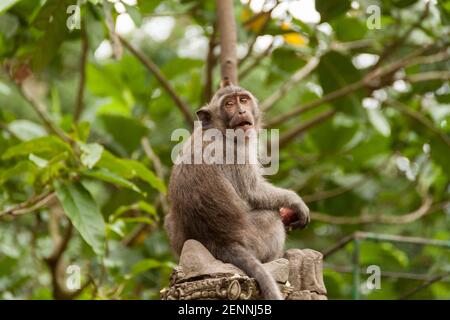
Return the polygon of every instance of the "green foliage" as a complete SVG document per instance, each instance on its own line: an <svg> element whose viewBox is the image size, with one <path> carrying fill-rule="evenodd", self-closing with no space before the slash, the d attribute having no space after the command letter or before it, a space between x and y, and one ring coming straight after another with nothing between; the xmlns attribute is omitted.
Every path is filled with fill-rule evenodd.
<svg viewBox="0 0 450 320"><path fill-rule="evenodd" d="M96 285L89 285L77 299L157 299L161 288L167 285L174 262L163 227L172 149L176 142L169 141L173 130L188 127L183 115L160 82L135 55L125 48L117 60L113 55L112 39L101 0L80 1L81 31L67 29L68 8L75 0L2 0L0 6L0 101L0 298L51 299L53 282L47 258L52 256L72 223L74 228L60 262L80 265L83 282L92 277ZM275 43L273 49L265 53L258 40L252 53L240 63L241 81L262 102L278 90L313 57L320 57L319 65L287 89L266 113L265 122L364 80L364 85L286 119L280 126L280 134L313 120L324 112L336 109L336 114L315 124L292 139L280 152L280 171L269 179L277 185L295 190L306 199L313 214L310 228L290 233L286 247L310 248L322 251L356 230L450 241L448 224L450 189L450 94L448 74L450 63L442 49L448 48L450 12L449 1L430 2L430 13L424 18L425 2L416 0L372 1L315 0L315 6L321 17L318 23L303 22L297 12L286 11L286 17L271 17L263 29L268 12L258 17L248 4L234 1L238 31L239 53L243 56L257 34ZM154 63L192 113L205 103L206 52L216 19L214 1L172 0L138 1L136 6L122 3L134 26L121 35ZM395 299L422 284L419 280L387 277L391 273L413 273L429 277L449 271L450 254L448 248L363 241L360 248L361 282L366 281L365 268L372 264L382 268L381 290L360 290L364 299ZM348 245L326 259L324 278L330 299L352 298L352 246ZM345 220L417 214L427 196L433 200L429 211L418 219L405 224L349 223ZM450 295L450 283L444 279L426 288L410 298L447 299ZM430 43L435 45L419 56L419 61L373 79L367 77L380 67L406 62L409 56ZM381 10L381 29L372 29L368 23L368 5L378 5ZM121 32L119 21L129 20L119 4L111 7L112 18ZM219 87L219 69L216 65L212 74L212 89ZM87 41L86 60L83 66L83 46ZM81 119L74 118L76 108L81 108Z"/></svg>
<svg viewBox="0 0 450 320"><path fill-rule="evenodd" d="M74 226L80 233L82 237L92 248L97 255L103 256L105 251L105 223L98 207L89 191L79 182L73 183L63 183L55 182L55 188L57 196L65 212Z"/></svg>

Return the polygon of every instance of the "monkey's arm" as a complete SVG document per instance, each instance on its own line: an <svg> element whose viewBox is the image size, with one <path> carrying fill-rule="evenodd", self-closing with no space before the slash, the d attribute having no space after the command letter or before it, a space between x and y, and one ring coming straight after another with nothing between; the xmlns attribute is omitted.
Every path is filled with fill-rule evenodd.
<svg viewBox="0 0 450 320"><path fill-rule="evenodd" d="M253 208L258 209L262 209L278 211L281 207L292 209L299 219L298 223L296 223L295 227L302 227L307 225L310 220L309 213L309 209L301 198L293 191L277 187L262 179L258 179L257 183L249 190L248 197L248 201Z"/></svg>

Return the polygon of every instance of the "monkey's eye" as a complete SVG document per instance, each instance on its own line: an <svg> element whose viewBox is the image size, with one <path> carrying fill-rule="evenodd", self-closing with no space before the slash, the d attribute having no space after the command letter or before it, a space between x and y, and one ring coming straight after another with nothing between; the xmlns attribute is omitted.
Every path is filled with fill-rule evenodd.
<svg viewBox="0 0 450 320"><path fill-rule="evenodd" d="M227 107L232 107L234 104L235 103L231 100L227 101L225 103L226 108Z"/></svg>
<svg viewBox="0 0 450 320"><path fill-rule="evenodd" d="M240 97L240 103L244 104L247 103L248 99L245 97Z"/></svg>

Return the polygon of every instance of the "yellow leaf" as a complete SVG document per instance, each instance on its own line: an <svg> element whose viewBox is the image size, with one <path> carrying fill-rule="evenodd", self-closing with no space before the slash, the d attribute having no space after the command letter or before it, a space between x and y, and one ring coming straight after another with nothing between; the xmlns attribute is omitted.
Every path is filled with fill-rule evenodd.
<svg viewBox="0 0 450 320"><path fill-rule="evenodd" d="M283 34L283 37L286 43L287 43L294 46L304 47L308 43L308 39L304 37L300 34L295 32L291 32L289 33Z"/></svg>
<svg viewBox="0 0 450 320"><path fill-rule="evenodd" d="M248 7L245 7L242 12L241 16L241 20L243 21L247 21L251 16L252 12L251 11Z"/></svg>
<svg viewBox="0 0 450 320"><path fill-rule="evenodd" d="M244 27L256 33L260 32L270 18L270 12L262 12L264 13L259 13L251 18L247 19L247 22L244 22Z"/></svg>
<svg viewBox="0 0 450 320"><path fill-rule="evenodd" d="M290 23L287 22L283 22L280 27L282 29L280 30L286 31L291 29Z"/></svg>

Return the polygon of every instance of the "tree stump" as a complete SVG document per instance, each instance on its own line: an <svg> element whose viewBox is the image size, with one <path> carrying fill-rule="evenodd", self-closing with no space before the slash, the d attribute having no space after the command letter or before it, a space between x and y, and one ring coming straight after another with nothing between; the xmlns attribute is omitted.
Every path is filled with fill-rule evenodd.
<svg viewBox="0 0 450 320"><path fill-rule="evenodd" d="M194 300L203 299L226 300L257 300L262 298L257 282L252 278L248 277L244 272L233 265L215 259L209 251L199 242L195 240L187 240L183 247L178 266L173 270L168 288L161 290L160 294L162 300ZM263 265L272 275L279 285L285 300L323 300L327 299L322 273L322 253L309 249L291 249L286 251L284 257Z"/></svg>

